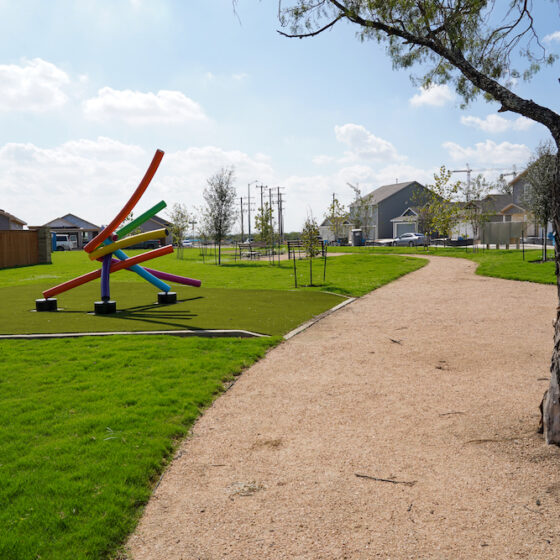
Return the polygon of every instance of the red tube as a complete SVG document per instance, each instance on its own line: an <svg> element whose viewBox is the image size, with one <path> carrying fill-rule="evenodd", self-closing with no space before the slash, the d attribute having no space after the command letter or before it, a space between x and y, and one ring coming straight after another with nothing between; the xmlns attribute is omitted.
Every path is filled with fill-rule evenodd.
<svg viewBox="0 0 560 560"><path fill-rule="evenodd" d="M129 258L111 265L110 272L112 273L122 269L128 268L141 262L167 254L172 253L173 249L172 245L169 245ZM64 292L93 280L101 276L101 268L58 285L43 292L44 299Z"/></svg>
<svg viewBox="0 0 560 560"><path fill-rule="evenodd" d="M133 209L147 188L156 172L163 157L164 152L158 149L155 154L149 167L134 193L126 204L109 225L102 230L98 235L84 246L84 250L89 253L91 252L99 245L108 238L123 221Z"/></svg>

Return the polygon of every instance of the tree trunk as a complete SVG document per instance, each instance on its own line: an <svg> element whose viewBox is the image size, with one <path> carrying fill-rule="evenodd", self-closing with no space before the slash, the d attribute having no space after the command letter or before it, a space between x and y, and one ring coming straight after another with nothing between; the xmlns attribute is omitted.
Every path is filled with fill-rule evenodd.
<svg viewBox="0 0 560 560"><path fill-rule="evenodd" d="M221 265L221 239L218 244L218 265Z"/></svg>
<svg viewBox="0 0 560 560"><path fill-rule="evenodd" d="M313 286L312 275L312 258L310 255L309 259L310 265L310 286Z"/></svg>
<svg viewBox="0 0 560 560"><path fill-rule="evenodd" d="M560 445L560 280L559 276L560 256L560 252L555 250L555 255L557 286L557 290L559 301L556 311L556 319L554 327L554 343L550 369L551 375L549 387L543 398L542 407L542 419L544 436L547 444L553 444ZM553 196L553 218L555 242L557 247L560 240L560 148L556 156L556 177ZM560 143L560 137L557 141L557 147Z"/></svg>

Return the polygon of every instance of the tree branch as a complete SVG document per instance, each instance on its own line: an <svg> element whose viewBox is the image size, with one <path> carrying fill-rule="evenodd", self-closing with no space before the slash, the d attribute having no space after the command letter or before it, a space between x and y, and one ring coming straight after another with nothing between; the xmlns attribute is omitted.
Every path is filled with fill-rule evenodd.
<svg viewBox="0 0 560 560"><path fill-rule="evenodd" d="M313 32L302 34L290 34L277 30L279 34L285 37L292 38L306 38L316 36L335 25L339 20L345 17L343 14L339 14L334 20L320 29Z"/></svg>

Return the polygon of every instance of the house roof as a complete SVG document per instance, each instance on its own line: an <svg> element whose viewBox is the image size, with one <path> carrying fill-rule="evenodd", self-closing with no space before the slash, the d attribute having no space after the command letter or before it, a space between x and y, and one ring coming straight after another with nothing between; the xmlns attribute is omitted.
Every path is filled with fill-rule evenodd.
<svg viewBox="0 0 560 560"><path fill-rule="evenodd" d="M326 227L331 226L331 222L329 218L328 217L323 220L319 227ZM350 221L347 219L342 222L342 224L343 226L350 225Z"/></svg>
<svg viewBox="0 0 560 560"><path fill-rule="evenodd" d="M409 182L398 183L381 186L363 197L362 198L372 205L376 205L392 196L401 190L413 184L421 185L416 181L407 181ZM353 203L349 206L352 206L356 203Z"/></svg>
<svg viewBox="0 0 560 560"><path fill-rule="evenodd" d="M402 214L390 220L392 222L408 222L415 221L418 217L418 213L414 208L410 207L403 211Z"/></svg>
<svg viewBox="0 0 560 560"><path fill-rule="evenodd" d="M68 228L86 230L100 230L99 226L85 220L73 214L69 213L61 217L56 218L44 224L43 227L60 228Z"/></svg>
<svg viewBox="0 0 560 560"><path fill-rule="evenodd" d="M172 224L173 223L160 216L158 216L157 214L149 218L152 220L163 225L164 226L171 226Z"/></svg>
<svg viewBox="0 0 560 560"><path fill-rule="evenodd" d="M7 212L1 209L0 210L0 214L5 216L11 221L17 222L18 223L22 225L27 225L27 223L26 222Z"/></svg>

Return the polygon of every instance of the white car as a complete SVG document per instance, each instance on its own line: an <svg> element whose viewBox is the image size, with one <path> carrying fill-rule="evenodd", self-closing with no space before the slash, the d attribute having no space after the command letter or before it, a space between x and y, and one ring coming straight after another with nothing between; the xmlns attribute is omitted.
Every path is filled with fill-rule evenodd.
<svg viewBox="0 0 560 560"><path fill-rule="evenodd" d="M404 233L397 237L393 239L392 246L420 246L425 245L426 239L424 235L419 233Z"/></svg>

